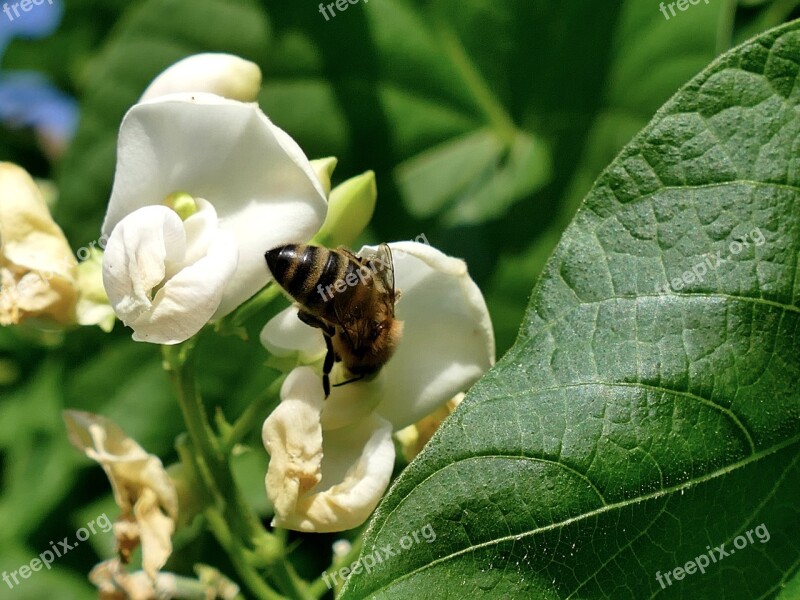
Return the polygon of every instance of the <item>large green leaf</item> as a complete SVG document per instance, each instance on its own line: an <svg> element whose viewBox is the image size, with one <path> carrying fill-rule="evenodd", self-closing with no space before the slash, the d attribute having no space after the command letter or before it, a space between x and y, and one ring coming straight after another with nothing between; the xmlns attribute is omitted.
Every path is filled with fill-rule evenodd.
<svg viewBox="0 0 800 600"><path fill-rule="evenodd" d="M474 389L417 460L400 477L376 513L365 540L366 553L389 546L397 554L350 578L341 598L417 598L441 589L440 597L637 599L651 597L751 599L773 597L800 565L800 396L796 386L800 373L798 253L800 246L800 176L796 156L800 125L798 75L800 71L800 22L794 22L743 45L720 58L669 101L598 179L537 283L516 345ZM723 544L729 556L662 589L656 578ZM433 543L408 538L428 525L437 533ZM752 534L761 524L770 537Z"/></svg>

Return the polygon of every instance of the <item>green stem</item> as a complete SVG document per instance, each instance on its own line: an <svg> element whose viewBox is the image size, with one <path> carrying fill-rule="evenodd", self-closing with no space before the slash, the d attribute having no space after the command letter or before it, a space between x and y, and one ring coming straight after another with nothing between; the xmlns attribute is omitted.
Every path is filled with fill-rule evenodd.
<svg viewBox="0 0 800 600"><path fill-rule="evenodd" d="M165 367L170 374L178 397L178 401L184 417L190 437L194 445L199 449L204 460L208 462L208 467L213 470L222 462L222 456L216 446L214 437L200 396L196 388L196 381L192 356L195 342L193 338L182 344L162 347Z"/></svg>
<svg viewBox="0 0 800 600"><path fill-rule="evenodd" d="M277 404L281 387L286 377L285 375L281 375L268 386L264 393L249 405L227 433L224 440L221 444L221 450L223 454L229 454L237 443L241 441L247 434L263 422L270 412L272 407Z"/></svg>
<svg viewBox="0 0 800 600"><path fill-rule="evenodd" d="M270 282L267 286L237 309L230 318L234 327L242 327L253 316L258 313L271 303L273 300L281 295L281 290L274 282Z"/></svg>
<svg viewBox="0 0 800 600"><path fill-rule="evenodd" d="M205 408L196 386L193 355L194 341L190 340L182 345L163 347L165 369L171 374L192 445L198 455L193 457L195 470L209 498L213 499L213 505L205 510L213 533L225 550L245 583L259 600L275 600L282 597L265 583L247 555L254 553L241 542L249 543L269 571L272 578L290 599L312 600L306 585L288 564L284 555L285 547L279 538L267 532L256 515L244 500L233 477L228 460L233 430L240 436L245 427L259 416L256 410L243 416L248 420L239 420L226 441L225 451L212 431Z"/></svg>
<svg viewBox="0 0 800 600"><path fill-rule="evenodd" d="M473 63L456 34L443 21L439 21L438 27L443 39L445 51L469 90L500 138L510 147L514 144L517 134L516 125L503 106L497 99L478 69Z"/></svg>
<svg viewBox="0 0 800 600"><path fill-rule="evenodd" d="M242 547L237 543L228 526L225 518L214 508L209 508L205 513L210 529L220 544L224 548L240 577L254 595L262 600L286 600L284 596L280 595L269 587L250 564Z"/></svg>

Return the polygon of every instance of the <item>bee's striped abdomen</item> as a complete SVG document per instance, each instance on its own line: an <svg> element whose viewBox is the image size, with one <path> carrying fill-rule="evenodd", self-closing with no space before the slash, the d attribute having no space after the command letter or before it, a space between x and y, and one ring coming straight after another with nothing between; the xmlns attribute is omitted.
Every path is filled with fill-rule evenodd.
<svg viewBox="0 0 800 600"><path fill-rule="evenodd" d="M324 291L327 286L335 285L336 281L345 277L347 273L355 267L345 255L316 246L301 244L291 244L273 249L267 252L265 256L269 268L278 283L300 304L313 311L318 310L332 297Z"/></svg>

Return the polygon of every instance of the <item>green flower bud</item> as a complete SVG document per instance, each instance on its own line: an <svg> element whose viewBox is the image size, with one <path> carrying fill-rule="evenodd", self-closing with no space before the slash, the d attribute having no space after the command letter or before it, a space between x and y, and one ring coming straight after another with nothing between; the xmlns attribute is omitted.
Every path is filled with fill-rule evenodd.
<svg viewBox="0 0 800 600"><path fill-rule="evenodd" d="M351 246L369 223L373 215L377 198L377 190L374 171L368 171L342 183L331 191L327 216L320 230L315 237L314 241L329 247L334 247L340 245Z"/></svg>

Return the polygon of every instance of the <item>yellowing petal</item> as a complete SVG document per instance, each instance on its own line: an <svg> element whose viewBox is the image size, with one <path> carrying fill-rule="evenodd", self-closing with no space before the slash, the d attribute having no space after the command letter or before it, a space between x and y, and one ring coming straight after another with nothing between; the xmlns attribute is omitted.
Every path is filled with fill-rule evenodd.
<svg viewBox="0 0 800 600"><path fill-rule="evenodd" d="M461 393L412 425L406 427L395 433L395 437L400 444L404 456L409 463L419 454L446 418L452 414L465 397L465 393Z"/></svg>
<svg viewBox="0 0 800 600"><path fill-rule="evenodd" d="M143 549L143 568L153 578L172 552L171 538L178 509L178 501L176 489L158 457L147 453L140 445L126 435L116 424L101 416L79 411L67 410L63 414L71 443L101 465L109 478L116 502L122 513L113 528L122 557L126 557L139 541Z"/></svg>
<svg viewBox="0 0 800 600"><path fill-rule="evenodd" d="M106 292L103 286L102 273L102 251L92 248L87 259L80 263L77 268L77 281L79 296L76 308L76 315L78 323L82 325L97 325L106 332L110 332L116 320L116 316L111 306Z"/></svg>
<svg viewBox="0 0 800 600"><path fill-rule="evenodd" d="M47 206L35 183L24 169L9 163L0 163L0 324L15 324L28 317L45 317L64 324L73 322L77 294L75 282L77 262L61 230L52 219Z"/></svg>
<svg viewBox="0 0 800 600"><path fill-rule="evenodd" d="M391 438L391 424L373 414L349 426L322 433L321 417L324 401L319 377L309 367L300 367L290 373L281 392L283 401L265 422L262 433L264 444L271 456L266 480L267 492L277 511L272 525L302 531L330 532L350 529L363 523L373 511L388 486L394 463L394 448Z"/></svg>

